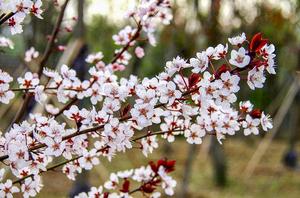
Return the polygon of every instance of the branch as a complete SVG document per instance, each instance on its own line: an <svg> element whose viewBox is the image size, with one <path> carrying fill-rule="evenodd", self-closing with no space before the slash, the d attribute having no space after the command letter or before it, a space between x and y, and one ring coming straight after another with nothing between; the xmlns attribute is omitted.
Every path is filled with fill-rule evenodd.
<svg viewBox="0 0 300 198"><path fill-rule="evenodd" d="M179 132L184 130L182 129L176 129L172 130L164 131L159 131L148 133L146 134L132 139L131 142L135 142L138 140L148 137L156 135L161 135L172 132ZM44 171L40 171L39 174L41 174L48 171L53 170L68 163L72 162L79 159L79 158L83 157L83 155L79 155L79 156L73 158L69 160L67 160L49 167L50 168L46 168L48 169ZM27 178L33 176L33 174L26 176L17 180L13 182L13 184L20 183ZM110 146L106 145L102 148L97 150L97 154L99 152L102 152L109 148L109 147ZM214 133L206 133L209 135L217 135ZM137 189L133 191L131 192L133 193L139 190Z"/></svg>
<svg viewBox="0 0 300 198"><path fill-rule="evenodd" d="M99 125L94 127L79 131L72 134L66 136L62 138L62 141L67 140L74 137L81 135L86 134L90 132L96 131L104 128L104 125ZM193 93L198 91L199 89L199 87L195 87L195 88L189 90L183 93L182 96L185 96ZM31 151L42 148L46 146L45 144L39 144L35 146L34 146L29 149L29 151ZM70 106L71 106L72 102L76 102L78 100L72 100L71 102L62 109L61 108L60 113L55 115L56 117L60 114L66 109ZM119 120L120 122L128 120L132 118L131 114L127 116L119 118ZM8 158L8 155L4 155L0 157L0 161L2 161ZM160 103L156 105L155 104L154 108L158 108L163 106L166 104ZM210 135L214 135L216 134L212 134ZM133 140L131 141L135 141L137 140ZM233 69L232 71L234 71Z"/></svg>
<svg viewBox="0 0 300 198"><path fill-rule="evenodd" d="M126 46L122 48L122 50L118 53L116 55L111 61L110 63L112 64L116 62L122 55L125 51L127 51L129 47L130 47L132 42L138 38L142 29L142 26L140 22L139 21L137 30L130 40L126 45Z"/></svg>
<svg viewBox="0 0 300 198"><path fill-rule="evenodd" d="M69 0L66 0L64 4L62 5L61 10L58 17L57 21L52 33L49 41L46 47L46 49L43 55L43 57L40 63L40 65L38 73L39 77L40 77L43 71L44 64L46 63L50 56L52 51L52 49L55 43L55 41L59 32L61 24L62 23L65 12L67 5L69 2Z"/></svg>
<svg viewBox="0 0 300 198"><path fill-rule="evenodd" d="M64 161L62 162L49 167L44 171L40 171L39 174L41 174L51 170L53 170L68 163L72 162L79 159L79 158L83 157L83 155L79 155L79 156L73 158L69 160ZM32 174L27 176L26 176L19 179L13 182L13 184L19 183L19 184L24 180L29 177L35 176ZM109 146L106 146L102 148L97 150L97 152L101 152L105 151L108 147Z"/></svg>
<svg viewBox="0 0 300 198"><path fill-rule="evenodd" d="M141 30L142 30L142 25L139 23L138 22L138 26L137 30L130 40L126 45L127 46L124 46L120 52L116 54L114 58L110 61L110 64L114 64L123 54L126 51L131 47L131 43L134 41L139 38ZM56 117L60 115L63 111L68 109L71 106L67 105L65 106L60 110L58 114L55 115ZM70 103L74 103L79 99L75 98L71 100ZM97 81L93 81L90 85L90 88L95 82Z"/></svg>
<svg viewBox="0 0 300 198"><path fill-rule="evenodd" d="M41 77L44 65L47 61L51 54L54 43L59 31L62 21L65 11L67 5L69 1L70 0L66 0L62 7L58 18L55 26L52 33L50 40L49 40L42 59L39 65L39 67L38 76ZM21 121L26 111L28 105L31 100L32 96L32 95L27 94L25 97L25 99L20 109L14 119L13 123L17 123Z"/></svg>
<svg viewBox="0 0 300 198"><path fill-rule="evenodd" d="M53 170L68 163L72 162L79 159L79 158L83 157L83 155L79 155L79 156L73 158L69 160L64 161L60 163L56 164L52 166L51 166L44 171L40 171L39 174L41 174L48 171ZM132 139L131 141L136 141L143 138L151 136L161 134L168 133L171 131L156 131L158 132L149 133L145 135ZM27 178L34 176L35 175L31 174L21 178L13 182L13 184L20 183ZM105 151L110 146L106 145L102 148L97 150L97 153ZM181 130L175 130L171 132L183 131Z"/></svg>
<svg viewBox="0 0 300 198"><path fill-rule="evenodd" d="M16 14L14 12L10 12L10 13L4 16L2 15L3 16L0 21L0 26L6 22L8 20Z"/></svg>
<svg viewBox="0 0 300 198"><path fill-rule="evenodd" d="M96 131L104 128L104 125L99 125L97 126L83 130L73 133L62 138L62 141L67 140L74 137L81 135L86 134L90 132ZM29 151L31 151L45 147L47 146L44 144L39 144L35 146L34 146L29 149ZM120 122L125 121L132 118L131 114L120 118L119 119ZM196 91L198 91L199 88L198 87L196 88L191 90L184 93L183 95L187 95ZM8 155L4 155L0 157L0 161L2 161L8 158ZM156 105L155 104L155 108L158 108L165 105L166 104L160 103ZM58 115L59 114L55 115L58 116ZM60 111L62 111L61 109Z"/></svg>

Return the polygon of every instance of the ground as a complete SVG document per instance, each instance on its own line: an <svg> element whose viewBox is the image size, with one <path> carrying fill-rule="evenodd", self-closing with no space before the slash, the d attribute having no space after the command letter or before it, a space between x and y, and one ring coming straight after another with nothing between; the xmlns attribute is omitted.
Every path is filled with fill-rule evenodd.
<svg viewBox="0 0 300 198"><path fill-rule="evenodd" d="M244 171L252 155L260 142L259 138L247 141L236 138L232 139L228 139L224 142L223 147L226 155L228 166L228 174L229 178L228 185L224 188L219 188L214 185L213 177L210 159L207 153L208 138L204 144L198 147L197 154L193 168L191 180L189 187L189 197L206 197L204 198L227 197L233 198L238 197L248 198L253 197L257 198L261 197L265 198L272 197L284 197L295 198L300 196L300 172L289 170L283 166L281 162L283 154L288 146L284 140L274 140L268 149L263 158L258 165L250 178L246 180L244 177ZM147 163L148 159L141 155L139 151L132 150L124 154L120 154L113 159L112 163L108 163L107 160L103 160L100 166L94 168L90 174L90 184L97 186L103 183L109 176L110 171L122 170L133 167L138 167ZM45 186L38 197L45 197L49 198L66 197L72 184L60 171L47 173L43 176ZM172 145L170 154L168 154L168 159L177 159L177 164L176 171L173 175L179 183L177 190L180 191L180 178L182 178L183 171L189 145L183 139L171 144ZM162 149L156 151L149 158L154 160L163 156ZM135 197L141 197L137 193ZM300 151L300 147L296 148Z"/></svg>

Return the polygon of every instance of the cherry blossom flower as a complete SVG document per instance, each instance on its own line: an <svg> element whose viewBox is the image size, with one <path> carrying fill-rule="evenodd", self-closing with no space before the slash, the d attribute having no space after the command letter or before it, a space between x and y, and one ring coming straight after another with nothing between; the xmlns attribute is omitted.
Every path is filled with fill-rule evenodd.
<svg viewBox="0 0 300 198"><path fill-rule="evenodd" d="M160 100L158 100L162 103L168 103L168 105L170 105L174 103L175 99L176 99L180 98L182 94L181 93L179 90L176 90L176 86L175 83L171 82L169 82L166 84L161 86L160 89Z"/></svg>
<svg viewBox="0 0 300 198"><path fill-rule="evenodd" d="M9 39L5 37L0 36L0 47L7 47L11 49L14 49L14 43Z"/></svg>
<svg viewBox="0 0 300 198"><path fill-rule="evenodd" d="M246 51L242 46L238 51L234 50L231 51L231 57L229 61L229 63L240 68L244 68L246 66L250 63L250 55L249 57L246 53Z"/></svg>
<svg viewBox="0 0 300 198"><path fill-rule="evenodd" d="M47 104L46 106L45 104L45 108L47 112L53 115L56 115L59 111L59 109L51 104Z"/></svg>
<svg viewBox="0 0 300 198"><path fill-rule="evenodd" d="M118 111L121 107L120 105L120 101L116 99L106 98L105 98L103 106L103 110L108 113L111 114L113 114L113 112Z"/></svg>
<svg viewBox="0 0 300 198"><path fill-rule="evenodd" d="M0 84L7 84L13 81L13 79L8 73L1 70L0 71Z"/></svg>
<svg viewBox="0 0 300 198"><path fill-rule="evenodd" d="M20 192L19 191L19 190L15 185L14 187L11 180L8 180L4 183L0 183L0 196L3 197L12 198L14 193Z"/></svg>
<svg viewBox="0 0 300 198"><path fill-rule="evenodd" d="M164 118L165 122L160 125L161 130L168 133L164 133L162 136L165 140L166 138L168 142L174 142L175 140L175 135L179 135L180 133L181 132L177 132L173 131L177 128L180 128L183 123L181 122L183 121L174 116L169 116Z"/></svg>
<svg viewBox="0 0 300 198"><path fill-rule="evenodd" d="M208 57L205 52L201 52L196 54L197 58L191 58L190 61L191 66L193 67L192 72L196 73L203 72L207 69L209 61L208 62Z"/></svg>
<svg viewBox="0 0 300 198"><path fill-rule="evenodd" d="M148 155L148 153L152 153L155 148L158 148L158 144L157 142L156 135L153 135L142 139L142 142L141 140L143 154L147 157Z"/></svg>
<svg viewBox="0 0 300 198"><path fill-rule="evenodd" d="M66 110L63 112L65 116L72 120L73 120L78 123L79 122L80 122L85 119L85 118L88 114L89 112L85 109L79 110L77 106L73 105L72 105L69 110Z"/></svg>
<svg viewBox="0 0 300 198"><path fill-rule="evenodd" d="M129 41L136 30L137 29L132 29L132 27L131 26L127 26L119 32L118 35L113 35L113 39L115 42L115 44L120 45L126 45Z"/></svg>
<svg viewBox="0 0 300 198"><path fill-rule="evenodd" d="M47 96L44 92L44 88L45 89L43 85L39 85L41 86L36 86L34 91L35 95L35 100L41 104L45 102L47 98Z"/></svg>
<svg viewBox="0 0 300 198"><path fill-rule="evenodd" d="M83 151L83 157L79 158L79 160L78 161L81 167L87 170L91 170L94 165L98 165L100 162L96 155L96 149L93 149L89 151Z"/></svg>
<svg viewBox="0 0 300 198"><path fill-rule="evenodd" d="M210 61L211 60L214 58L216 51L214 47L208 47L205 52L205 53Z"/></svg>
<svg viewBox="0 0 300 198"><path fill-rule="evenodd" d="M76 77L76 71L72 69L71 69L66 65L62 65L60 71L60 75L61 73L62 77L68 80L74 80L78 79Z"/></svg>
<svg viewBox="0 0 300 198"><path fill-rule="evenodd" d="M231 38L228 38L228 40L231 45L235 45L237 46L243 44L246 39L246 37L245 33L243 33L239 35Z"/></svg>
<svg viewBox="0 0 300 198"><path fill-rule="evenodd" d="M265 83L266 77L264 75L263 68L261 67L259 68L254 68L248 72L248 74L247 83L250 88L250 89L254 90L256 88L262 88L263 86L264 81Z"/></svg>
<svg viewBox="0 0 300 198"><path fill-rule="evenodd" d="M135 49L135 53L138 58L140 58L144 57L145 53L144 54L144 49L140 47L136 47Z"/></svg>
<svg viewBox="0 0 300 198"><path fill-rule="evenodd" d="M34 74L30 72L26 72L24 78L20 77L17 79L20 85L20 88L32 88L36 87L39 83L39 81L38 77Z"/></svg>
<svg viewBox="0 0 300 198"><path fill-rule="evenodd" d="M113 172L110 176L110 180L104 183L104 186L105 188L110 190L111 189L115 189L117 186L119 182L118 176L114 173Z"/></svg>
<svg viewBox="0 0 300 198"><path fill-rule="evenodd" d="M12 35L19 34L23 32L23 29L21 23L23 22L24 18L23 16L18 16L17 14L13 17L12 17L8 20L8 24L10 28L11 33Z"/></svg>
<svg viewBox="0 0 300 198"><path fill-rule="evenodd" d="M36 48L32 47L30 49L25 52L25 59L24 57L25 62L30 62L34 59L35 59L39 56L39 52L34 49Z"/></svg>
<svg viewBox="0 0 300 198"><path fill-rule="evenodd" d="M153 173L153 172L150 166L145 167L143 166L134 170L134 175L132 177L135 181L140 182L146 182L150 180Z"/></svg>
<svg viewBox="0 0 300 198"><path fill-rule="evenodd" d="M134 120L136 120L139 126L144 127L150 126L152 124L151 119L153 117L154 111L154 106L150 104L144 103L146 104L135 104L133 109L131 110L131 114Z"/></svg>
<svg viewBox="0 0 300 198"><path fill-rule="evenodd" d="M243 101L245 102L241 101L239 104L240 108L241 111L247 113L251 112L253 108L253 104L249 101Z"/></svg>
<svg viewBox="0 0 300 198"><path fill-rule="evenodd" d="M15 95L14 92L8 90L9 86L8 88L7 84L0 84L0 102L4 103L5 104L9 104L10 100L13 99Z"/></svg>
<svg viewBox="0 0 300 198"><path fill-rule="evenodd" d="M166 70L169 76L173 76L174 73L180 71L182 69L190 67L190 65L186 63L186 61L178 56L177 57L172 60L173 61L168 61L166 64Z"/></svg>
<svg viewBox="0 0 300 198"><path fill-rule="evenodd" d="M70 163L64 166L63 167L62 172L67 175L67 177L71 180L75 180L75 178L77 174L76 166L74 166L74 165Z"/></svg>
<svg viewBox="0 0 300 198"><path fill-rule="evenodd" d="M100 197L100 196L103 192L103 187L101 186L97 187L99 188L93 187L92 187L90 191L88 193L88 197L95 198Z"/></svg>
<svg viewBox="0 0 300 198"><path fill-rule="evenodd" d="M102 52L96 52L98 53L88 55L88 56L85 60L87 63L96 64L102 60L103 58L104 57Z"/></svg>
<svg viewBox="0 0 300 198"><path fill-rule="evenodd" d="M238 85L240 80L240 77L236 75L231 75L229 71L228 71L221 74L220 79L221 79L223 84L223 88L221 90L222 94L228 95L230 93L237 93L239 90L240 89Z"/></svg>
<svg viewBox="0 0 300 198"><path fill-rule="evenodd" d="M129 61L132 57L132 55L126 51L124 52L118 57L117 62L118 63L126 65L128 65ZM116 50L115 53L116 54L120 53L122 51L120 50Z"/></svg>
<svg viewBox="0 0 300 198"><path fill-rule="evenodd" d="M166 194L167 195L171 196L174 195L174 187L176 187L177 182L171 177L166 174L165 168L161 166L160 168L159 166L159 170L158 173L161 177L163 181L162 183L162 187L164 190Z"/></svg>
<svg viewBox="0 0 300 198"><path fill-rule="evenodd" d="M56 157L61 155L65 148L65 142L60 142L49 137L47 137L44 139L44 143L48 146L47 147L45 151L46 154L56 156Z"/></svg>
<svg viewBox="0 0 300 198"><path fill-rule="evenodd" d="M42 1L40 0L36 0L31 7L30 12L36 16L37 18L42 19L44 18L40 15L44 12L43 11L41 8L42 6Z"/></svg>
<svg viewBox="0 0 300 198"><path fill-rule="evenodd" d="M269 115L265 115L264 112L262 112L261 117L261 125L264 131L268 131L268 129L272 129L273 127L272 120Z"/></svg>
<svg viewBox="0 0 300 198"><path fill-rule="evenodd" d="M191 129L186 129L184 133L184 136L188 139L186 139L188 143L193 144L200 144L202 143L202 139L201 139L204 135L205 137L205 130L203 130L200 126L196 124L192 124L190 128Z"/></svg>
<svg viewBox="0 0 300 198"><path fill-rule="evenodd" d="M246 115L246 117L245 122L244 120L242 124L244 128L244 135L247 136L251 134L258 135L259 133L259 132L258 128L257 128L260 123L260 120L256 118L253 119L250 115Z"/></svg>
<svg viewBox="0 0 300 198"><path fill-rule="evenodd" d="M218 60L225 57L227 53L228 49L228 44L225 45L225 46L221 44L218 44L215 48L215 54L213 58L213 59Z"/></svg>
<svg viewBox="0 0 300 198"><path fill-rule="evenodd" d="M265 67L268 73L272 74L276 74L275 67L275 63L274 58L277 56L274 54L275 50L275 46L272 44L268 45L267 43L261 50L261 52L260 52L265 60L266 60L266 64Z"/></svg>
<svg viewBox="0 0 300 198"><path fill-rule="evenodd" d="M0 6L0 11L3 13L15 13L12 17L8 19L8 26L9 26L11 30L11 34L18 34L23 32L23 29L21 23L23 22L27 15L31 13L35 15L37 17L41 19L42 10L41 8L42 4L42 0L31 1L33 0L13 0L9 1L1 1Z"/></svg>
<svg viewBox="0 0 300 198"><path fill-rule="evenodd" d="M35 197L37 194L36 188L37 184L36 184L35 180L34 180L30 177L28 178L26 178L24 182L21 186L21 192L22 192L24 197L26 198L27 197Z"/></svg>

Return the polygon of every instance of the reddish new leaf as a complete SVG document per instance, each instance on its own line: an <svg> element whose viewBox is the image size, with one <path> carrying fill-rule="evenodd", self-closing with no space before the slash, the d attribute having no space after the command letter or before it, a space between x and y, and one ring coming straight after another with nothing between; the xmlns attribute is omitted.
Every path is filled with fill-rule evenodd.
<svg viewBox="0 0 300 198"><path fill-rule="evenodd" d="M268 39L263 39L262 37L262 33L258 33L256 34L255 34L251 40L249 47L249 51L252 52L258 52L264 45L268 43Z"/></svg>
<svg viewBox="0 0 300 198"><path fill-rule="evenodd" d="M260 109L254 109L250 112L250 116L253 118L261 118L261 115L262 113Z"/></svg>
<svg viewBox="0 0 300 198"><path fill-rule="evenodd" d="M188 86L189 84L189 88L191 88L197 84L201 78L200 74L194 73L192 73L189 78L188 80L189 82Z"/></svg>

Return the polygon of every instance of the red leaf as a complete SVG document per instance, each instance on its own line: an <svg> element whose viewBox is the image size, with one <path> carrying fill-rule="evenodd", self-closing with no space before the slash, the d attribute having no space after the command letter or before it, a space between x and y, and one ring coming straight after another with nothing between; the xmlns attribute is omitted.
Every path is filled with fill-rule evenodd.
<svg viewBox="0 0 300 198"><path fill-rule="evenodd" d="M149 163L149 164L153 172L157 173L158 169L158 168L154 162L152 161L150 162Z"/></svg>
<svg viewBox="0 0 300 198"><path fill-rule="evenodd" d="M188 80L189 82L189 88L191 88L197 84L201 78L201 76L200 75L196 73L192 73L189 78Z"/></svg>
<svg viewBox="0 0 300 198"><path fill-rule="evenodd" d="M175 165L176 161L174 160L169 160L171 161L160 159L162 160L158 160L157 165L157 167L162 166L164 167L166 172L170 172L174 170L175 169Z"/></svg>
<svg viewBox="0 0 300 198"><path fill-rule="evenodd" d="M215 77L216 79L220 78L221 74L226 72L229 71L230 71L230 70L226 64L222 64L224 65L221 65L215 73Z"/></svg>
<svg viewBox="0 0 300 198"><path fill-rule="evenodd" d="M128 192L129 192L130 182L129 180L125 179L124 184L123 182L122 189L120 191L125 193Z"/></svg>
<svg viewBox="0 0 300 198"><path fill-rule="evenodd" d="M131 106L132 105L128 104L122 109L122 114L121 112L122 116L121 114L122 117L127 115L129 112L131 108Z"/></svg>
<svg viewBox="0 0 300 198"><path fill-rule="evenodd" d="M142 191L146 193L152 193L155 189L155 187L148 183L147 183L142 186L141 187L141 191Z"/></svg>
<svg viewBox="0 0 300 198"><path fill-rule="evenodd" d="M268 39L263 39L262 37L262 33L259 33L255 34L251 40L249 47L249 51L252 52L258 52L266 43L267 45Z"/></svg>
<svg viewBox="0 0 300 198"><path fill-rule="evenodd" d="M109 192L104 192L104 193L103 197L106 198L110 197L109 196Z"/></svg>
<svg viewBox="0 0 300 198"><path fill-rule="evenodd" d="M254 109L250 112L250 116L253 118L261 118L261 115L262 113L260 109Z"/></svg>

